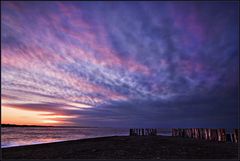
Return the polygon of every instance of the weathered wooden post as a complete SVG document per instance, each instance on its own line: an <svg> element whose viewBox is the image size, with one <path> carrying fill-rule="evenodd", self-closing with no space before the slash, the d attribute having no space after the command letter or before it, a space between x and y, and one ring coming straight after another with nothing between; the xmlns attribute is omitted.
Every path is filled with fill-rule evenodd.
<svg viewBox="0 0 240 161"><path fill-rule="evenodd" d="M194 128L194 138L197 139L197 130L198 129Z"/></svg>
<svg viewBox="0 0 240 161"><path fill-rule="evenodd" d="M187 137L190 138L190 129L187 129Z"/></svg>
<svg viewBox="0 0 240 161"><path fill-rule="evenodd" d="M185 137L189 138L188 137L188 129L185 129Z"/></svg>
<svg viewBox="0 0 240 161"><path fill-rule="evenodd" d="M192 130L193 134L193 138L196 138L196 132L194 127Z"/></svg>
<svg viewBox="0 0 240 161"><path fill-rule="evenodd" d="M177 135L175 134L175 130L176 129L172 128L172 136L173 136Z"/></svg>
<svg viewBox="0 0 240 161"><path fill-rule="evenodd" d="M193 128L190 129L191 138L193 138Z"/></svg>
<svg viewBox="0 0 240 161"><path fill-rule="evenodd" d="M185 137L189 138L188 137L188 129L184 129L185 133L184 132Z"/></svg>
<svg viewBox="0 0 240 161"><path fill-rule="evenodd" d="M200 139L204 139L204 133L203 128L201 128L199 129L200 133Z"/></svg>
<svg viewBox="0 0 240 161"><path fill-rule="evenodd" d="M192 128L190 129L191 137L192 138L194 138L194 129Z"/></svg>
<svg viewBox="0 0 240 161"><path fill-rule="evenodd" d="M208 128L208 140L212 140L211 130L212 129Z"/></svg>
<svg viewBox="0 0 240 161"><path fill-rule="evenodd" d="M172 132L173 136L176 136L176 129L174 129L176 128L172 129Z"/></svg>
<svg viewBox="0 0 240 161"><path fill-rule="evenodd" d="M181 130L182 129L178 128L178 136L181 136Z"/></svg>
<svg viewBox="0 0 240 161"><path fill-rule="evenodd" d="M226 141L228 142L232 142L231 138L231 134L227 133L229 134L226 134Z"/></svg>
<svg viewBox="0 0 240 161"><path fill-rule="evenodd" d="M200 129L198 127L197 129L197 137L198 135L197 139L201 139L200 133Z"/></svg>
<svg viewBox="0 0 240 161"><path fill-rule="evenodd" d="M234 137L234 133L231 133L231 142L235 142Z"/></svg>
<svg viewBox="0 0 240 161"><path fill-rule="evenodd" d="M226 140L225 137L225 129L217 129L218 139L218 141L225 141Z"/></svg>
<svg viewBox="0 0 240 161"><path fill-rule="evenodd" d="M217 129L218 142L219 141L221 141L221 133L220 129Z"/></svg>
<svg viewBox="0 0 240 161"><path fill-rule="evenodd" d="M205 127L204 129L204 139L207 140L208 140L208 131Z"/></svg>
<svg viewBox="0 0 240 161"><path fill-rule="evenodd" d="M239 136L240 130L239 129L235 129L233 130L234 132L233 131L234 137L234 142L237 143L239 142Z"/></svg>
<svg viewBox="0 0 240 161"><path fill-rule="evenodd" d="M189 130L187 129L185 129L185 137L189 138Z"/></svg>
<svg viewBox="0 0 240 161"><path fill-rule="evenodd" d="M224 129L223 128L221 132L222 140L222 141L226 142L226 130Z"/></svg>
<svg viewBox="0 0 240 161"><path fill-rule="evenodd" d="M217 129L211 129L211 140L217 141L218 139L217 133Z"/></svg>
<svg viewBox="0 0 240 161"><path fill-rule="evenodd" d="M191 129L188 129L188 134L189 132L188 137L191 138L192 137L192 133Z"/></svg>

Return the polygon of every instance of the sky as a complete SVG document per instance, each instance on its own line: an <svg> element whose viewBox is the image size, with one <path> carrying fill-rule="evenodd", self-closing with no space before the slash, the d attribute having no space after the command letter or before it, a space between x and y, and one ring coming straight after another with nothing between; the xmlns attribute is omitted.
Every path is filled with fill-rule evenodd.
<svg viewBox="0 0 240 161"><path fill-rule="evenodd" d="M238 123L239 55L239 29L239 3L235 2L59 2L1 2L1 119L1 123L46 125L65 125L111 127L160 127L164 128L183 127L237 127Z"/></svg>

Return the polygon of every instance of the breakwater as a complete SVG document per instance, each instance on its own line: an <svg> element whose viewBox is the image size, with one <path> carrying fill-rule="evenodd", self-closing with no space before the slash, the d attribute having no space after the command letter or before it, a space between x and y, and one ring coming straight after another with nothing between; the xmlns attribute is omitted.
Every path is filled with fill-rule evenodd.
<svg viewBox="0 0 240 161"><path fill-rule="evenodd" d="M172 136L178 136L182 137L200 139L216 141L229 142L233 142L238 143L239 141L239 129L233 129L232 133L226 133L226 130L222 128L217 129L205 128L173 128L172 131Z"/></svg>
<svg viewBox="0 0 240 161"><path fill-rule="evenodd" d="M157 129L151 128L144 128L146 129L142 128L132 128L134 129L130 129L130 131L129 135L132 136L156 136L157 134Z"/></svg>

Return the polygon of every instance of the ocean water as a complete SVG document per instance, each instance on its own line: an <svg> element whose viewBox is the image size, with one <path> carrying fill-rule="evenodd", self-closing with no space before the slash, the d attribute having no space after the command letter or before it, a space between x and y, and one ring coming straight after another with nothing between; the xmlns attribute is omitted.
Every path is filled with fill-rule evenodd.
<svg viewBox="0 0 240 161"><path fill-rule="evenodd" d="M25 145L39 144L43 143L56 142L70 140L75 140L80 139L91 138L107 136L128 136L129 134L129 128L89 128L69 127L1 127L1 147L11 147ZM158 129L158 135L171 135L171 130L169 129Z"/></svg>

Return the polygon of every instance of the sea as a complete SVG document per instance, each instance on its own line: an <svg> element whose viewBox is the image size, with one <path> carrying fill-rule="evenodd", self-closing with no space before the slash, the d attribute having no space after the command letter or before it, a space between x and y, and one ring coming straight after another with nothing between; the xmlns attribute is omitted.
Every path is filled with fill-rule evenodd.
<svg viewBox="0 0 240 161"><path fill-rule="evenodd" d="M4 148L9 147L13 147L27 145L39 144L46 143L73 140L101 137L110 136L128 136L129 134L129 128L113 128L105 127L107 128L91 127L1 127L1 147ZM160 135L170 136L171 134L171 129L157 129L157 134Z"/></svg>

